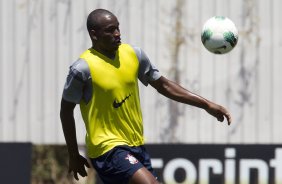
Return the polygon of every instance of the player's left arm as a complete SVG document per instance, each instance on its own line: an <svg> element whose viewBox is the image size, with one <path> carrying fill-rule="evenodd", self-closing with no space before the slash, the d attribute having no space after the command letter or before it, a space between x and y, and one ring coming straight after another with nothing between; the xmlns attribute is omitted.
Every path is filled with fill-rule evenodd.
<svg viewBox="0 0 282 184"><path fill-rule="evenodd" d="M159 93L173 100L190 105L200 108L204 109L210 114L215 117L219 121L223 122L225 117L229 126L231 123L231 116L229 112L223 107L208 100L200 96L189 91L178 84L165 78L166 77L161 76L158 80L153 81L149 81L149 84L155 88Z"/></svg>

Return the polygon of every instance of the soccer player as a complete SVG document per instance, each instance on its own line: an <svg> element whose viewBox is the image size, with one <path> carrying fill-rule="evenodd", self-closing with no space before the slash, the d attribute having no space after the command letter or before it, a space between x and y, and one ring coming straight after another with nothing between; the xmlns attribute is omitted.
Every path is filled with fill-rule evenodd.
<svg viewBox="0 0 282 184"><path fill-rule="evenodd" d="M76 104L80 105L81 112L86 128L86 139L87 155L96 171L104 183L109 184L120 184L124 183L143 184L149 184L158 183L150 162L150 158L144 146L143 127L138 88L138 79L146 86L149 84L161 94L173 100L200 108L204 109L218 120L222 122L226 118L229 125L231 122L231 117L229 113L225 108L187 90L186 89L162 76L156 67L152 65L145 53L139 47L134 47L128 44L121 43L121 38L118 19L114 14L107 10L101 9L96 9L90 13L87 19L87 27L93 46L81 54L79 59L71 65L64 88L61 104L61 110L60 114L63 130L67 145L69 156L69 171L73 173L76 180L79 173L82 177L87 176L85 166L89 167L87 160L79 154L77 144L75 124L73 113Z"/></svg>

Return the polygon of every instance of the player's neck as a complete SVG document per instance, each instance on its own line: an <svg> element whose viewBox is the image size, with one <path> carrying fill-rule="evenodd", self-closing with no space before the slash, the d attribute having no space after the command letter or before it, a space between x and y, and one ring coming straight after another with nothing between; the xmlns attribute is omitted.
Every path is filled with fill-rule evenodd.
<svg viewBox="0 0 282 184"><path fill-rule="evenodd" d="M96 50L98 52L109 58L113 60L115 58L116 52L117 51L110 51L101 49L98 47L93 47L95 46L91 47Z"/></svg>

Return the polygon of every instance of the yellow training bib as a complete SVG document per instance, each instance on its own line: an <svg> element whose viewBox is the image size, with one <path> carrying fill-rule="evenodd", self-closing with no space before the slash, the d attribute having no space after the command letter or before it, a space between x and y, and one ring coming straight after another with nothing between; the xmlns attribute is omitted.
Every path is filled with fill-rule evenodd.
<svg viewBox="0 0 282 184"><path fill-rule="evenodd" d="M93 93L91 99L86 105L84 101L81 101L80 106L83 119L84 120L87 132L86 137L86 143L88 151L88 156L91 158L95 158L103 154L118 145L138 146L144 144L142 116L140 105L138 85L138 76L139 62L135 53L132 47L126 44L121 44L117 51L115 59L110 59L93 49L86 50L80 57L88 63L92 80Z"/></svg>

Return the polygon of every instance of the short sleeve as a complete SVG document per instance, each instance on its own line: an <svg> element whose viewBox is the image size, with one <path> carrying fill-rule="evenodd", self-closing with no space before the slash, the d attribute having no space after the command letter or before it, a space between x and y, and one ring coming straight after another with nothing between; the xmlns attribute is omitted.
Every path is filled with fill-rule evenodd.
<svg viewBox="0 0 282 184"><path fill-rule="evenodd" d="M161 75L158 69L152 64L147 56L143 50L138 47L133 47L136 53L138 59L140 63L138 75L138 79L146 86L147 86L149 81L154 81L160 78L161 76Z"/></svg>
<svg viewBox="0 0 282 184"><path fill-rule="evenodd" d="M91 87L91 77L88 65L83 59L79 59L71 65L69 71L64 87L63 94L63 99L67 101L79 104L82 99L83 99L87 102L91 98L91 94L92 94L90 89Z"/></svg>

